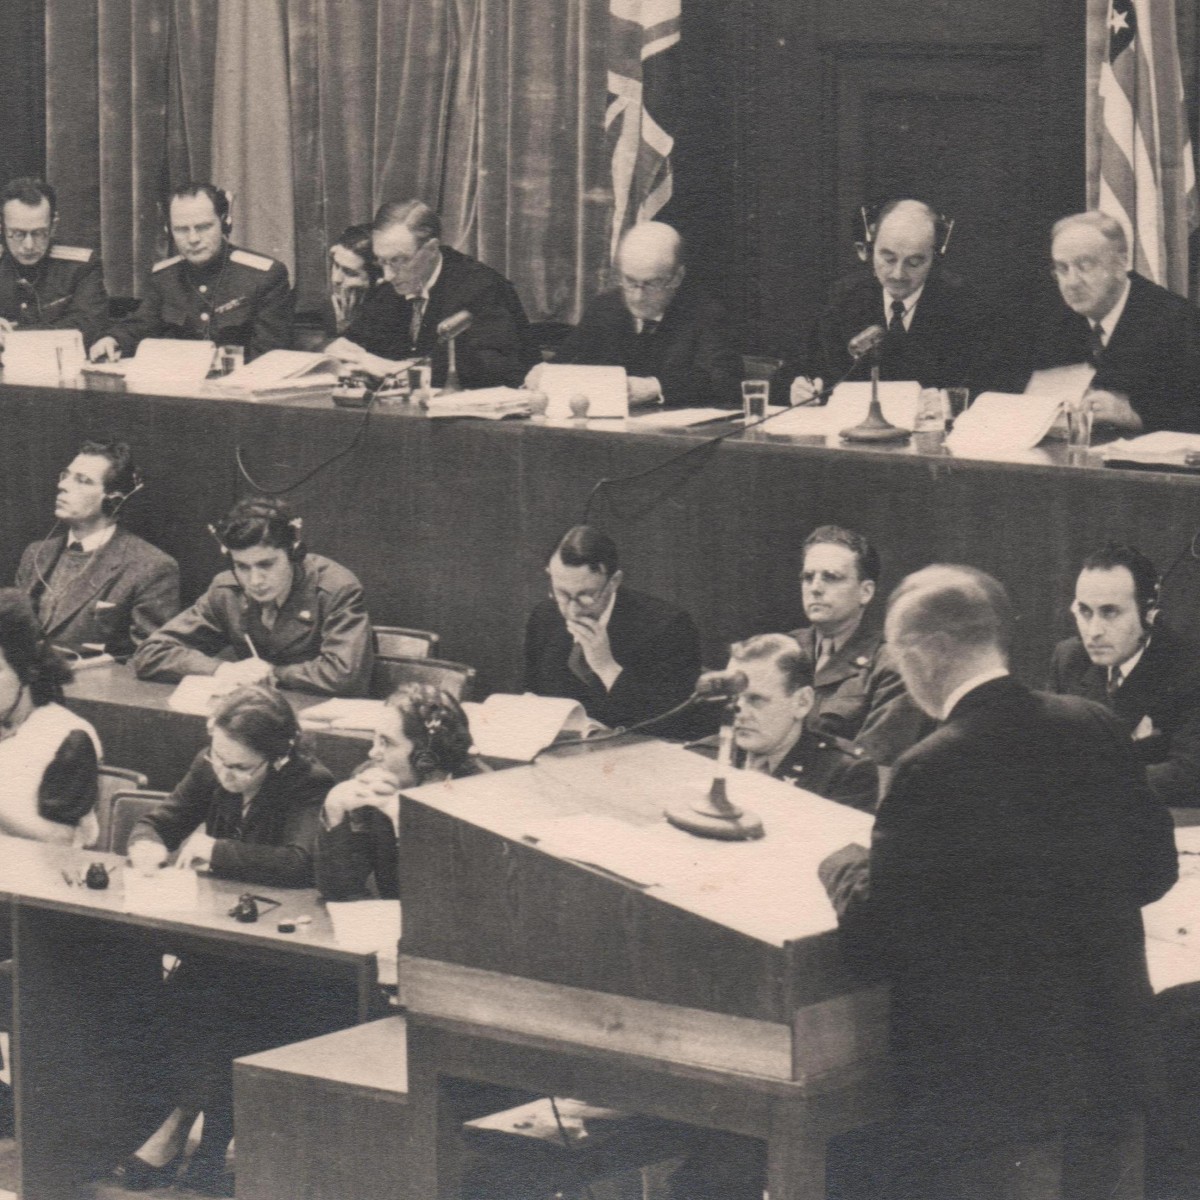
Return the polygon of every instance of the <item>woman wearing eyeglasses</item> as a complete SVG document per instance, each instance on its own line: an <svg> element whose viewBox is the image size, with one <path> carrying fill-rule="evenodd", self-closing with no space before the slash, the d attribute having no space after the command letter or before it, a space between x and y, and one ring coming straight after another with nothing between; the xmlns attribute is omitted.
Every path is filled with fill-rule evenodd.
<svg viewBox="0 0 1200 1200"><path fill-rule="evenodd" d="M324 899L336 901L398 897L397 860L397 832L400 791L438 780L468 776L488 769L474 757L468 720L458 701L447 692L429 684L403 684L387 699L369 757L352 778L336 785L329 793L322 808L317 864L317 885Z"/></svg>
<svg viewBox="0 0 1200 1200"><path fill-rule="evenodd" d="M333 781L328 771L298 744L299 728L291 705L271 686L244 686L221 700L209 722L209 742L167 800L139 820L130 833L128 855L132 867L152 874L177 852L175 865L266 887L311 887L319 809ZM199 955L186 957L167 983L168 1042L167 1057L168 1087L174 1089L174 1107L156 1131L117 1169L125 1188L137 1191L168 1184L174 1179L192 1125L199 1111L204 1113L203 1136L185 1171L186 1185L209 1194L232 1194L223 1163L232 1132L232 1061L235 1057L310 1037L330 1029L315 990L305 978L228 959Z"/></svg>

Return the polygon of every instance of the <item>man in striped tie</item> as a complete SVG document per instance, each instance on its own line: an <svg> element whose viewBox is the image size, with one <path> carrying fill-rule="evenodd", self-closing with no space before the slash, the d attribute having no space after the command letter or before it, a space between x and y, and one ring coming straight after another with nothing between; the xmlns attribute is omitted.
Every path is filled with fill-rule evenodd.
<svg viewBox="0 0 1200 1200"><path fill-rule="evenodd" d="M1125 229L1116 219L1097 210L1065 217L1053 226L1051 245L1052 267L1065 308L1043 325L1045 331L1036 352L1035 365L1042 368L1088 362L1096 368L1087 396L1096 422L1129 434L1165 430L1200 433L1200 308L1129 269L1129 248Z"/></svg>
<svg viewBox="0 0 1200 1200"><path fill-rule="evenodd" d="M1095 700L1107 706L1123 723L1146 770L1150 786L1161 801L1173 806L1200 805L1200 648L1176 633L1159 616L1159 574L1151 561L1134 547L1110 544L1086 558L1076 581L1072 611L1079 635L1060 642L1053 653L1047 690Z"/></svg>

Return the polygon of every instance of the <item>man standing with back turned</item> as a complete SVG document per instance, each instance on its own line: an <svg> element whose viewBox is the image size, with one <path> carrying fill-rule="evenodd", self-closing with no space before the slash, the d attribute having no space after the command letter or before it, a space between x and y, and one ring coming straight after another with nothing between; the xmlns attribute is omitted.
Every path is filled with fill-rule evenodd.
<svg viewBox="0 0 1200 1200"><path fill-rule="evenodd" d="M1010 601L996 580L968 567L936 565L907 577L892 595L885 630L909 693L942 726L900 758L878 811L869 850L848 845L821 864L821 876L839 913L843 947L855 962L881 968L891 985L891 1040L897 1083L896 1113L888 1156L889 1200L983 1200L1053 1194L1080 1200L1142 1195L1136 1172L1150 1028L1150 999L1140 908L1162 896L1176 880L1177 866L1170 813L1151 795L1119 723L1102 707L1085 700L1033 692L1008 675Z"/></svg>

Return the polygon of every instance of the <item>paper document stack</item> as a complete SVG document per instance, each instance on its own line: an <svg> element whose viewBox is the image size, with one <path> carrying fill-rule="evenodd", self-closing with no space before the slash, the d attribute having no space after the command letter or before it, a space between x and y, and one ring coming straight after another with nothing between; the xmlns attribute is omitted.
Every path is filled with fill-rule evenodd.
<svg viewBox="0 0 1200 1200"><path fill-rule="evenodd" d="M979 395L972 405L956 419L954 428L945 441L946 448L956 452L1008 452L1032 449L1047 435L1061 410L1062 402L1056 394L1011 394L991 392Z"/></svg>
<svg viewBox="0 0 1200 1200"><path fill-rule="evenodd" d="M522 694L494 693L481 703L467 702L463 704L477 752L484 756L527 762L564 735L584 738L606 730L606 726L588 717L580 704L569 699Z"/></svg>
<svg viewBox="0 0 1200 1200"><path fill-rule="evenodd" d="M336 359L324 354L282 349L276 349L263 354L250 363L238 368L216 382L218 389L241 394L268 395L274 393L332 389L337 383L339 365Z"/></svg>
<svg viewBox="0 0 1200 1200"><path fill-rule="evenodd" d="M427 402L428 415L435 418L470 417L497 420L512 416L521 417L530 415L529 391L507 387L494 387L439 395L430 398Z"/></svg>
<svg viewBox="0 0 1200 1200"><path fill-rule="evenodd" d="M1200 435L1159 431L1137 437L1113 441L1104 446L1101 453L1105 462L1130 462L1147 465L1182 466L1200 466L1200 462L1187 462L1189 455L1200 456Z"/></svg>

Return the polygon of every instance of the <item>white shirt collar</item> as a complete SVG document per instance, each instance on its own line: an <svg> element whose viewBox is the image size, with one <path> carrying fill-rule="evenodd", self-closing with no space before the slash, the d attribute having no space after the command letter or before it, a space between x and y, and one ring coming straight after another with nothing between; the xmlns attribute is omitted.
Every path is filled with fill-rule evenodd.
<svg viewBox="0 0 1200 1200"><path fill-rule="evenodd" d="M1130 282L1127 276L1122 293L1110 311L1099 322L1103 335L1104 345L1108 344L1124 310L1130 291Z"/></svg>
<svg viewBox="0 0 1200 1200"><path fill-rule="evenodd" d="M925 284L922 284L917 290L900 302L905 305L902 320L906 331L910 328L916 306L923 292ZM883 300L883 309L886 319L885 324L891 321L892 314L892 306L894 299L886 289L881 289Z"/></svg>
<svg viewBox="0 0 1200 1200"><path fill-rule="evenodd" d="M941 717L943 721L947 720L959 701L970 692L986 683L1010 675L1008 669L1003 667L994 667L969 679L953 690L947 698L943 706Z"/></svg>
<svg viewBox="0 0 1200 1200"><path fill-rule="evenodd" d="M1122 663L1116 664L1108 670L1107 675L1110 680L1114 670L1120 672L1120 679L1122 683L1127 679L1139 662L1149 643L1149 639L1143 642L1137 651Z"/></svg>
<svg viewBox="0 0 1200 1200"><path fill-rule="evenodd" d="M428 301L430 294L442 271L443 261L443 257L439 249L438 259L433 271L424 284L420 291L406 298L410 300L414 299L418 296L424 300Z"/></svg>
<svg viewBox="0 0 1200 1200"><path fill-rule="evenodd" d="M107 544L114 535L117 528L116 524L112 523L81 538L77 538L68 530L66 543L68 547L72 541L78 541L83 551L89 553L99 549Z"/></svg>

